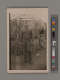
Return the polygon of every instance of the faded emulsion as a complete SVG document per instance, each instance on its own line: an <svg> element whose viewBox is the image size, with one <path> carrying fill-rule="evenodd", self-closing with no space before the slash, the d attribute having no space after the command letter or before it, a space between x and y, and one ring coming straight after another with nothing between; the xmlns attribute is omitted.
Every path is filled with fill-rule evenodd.
<svg viewBox="0 0 60 80"><path fill-rule="evenodd" d="M36 17L31 17L33 16L29 17L23 17L25 16L21 17L22 16L18 17L12 18L11 13L9 13L9 70L47 70L47 23L43 21L40 17L40 19L36 19Z"/></svg>

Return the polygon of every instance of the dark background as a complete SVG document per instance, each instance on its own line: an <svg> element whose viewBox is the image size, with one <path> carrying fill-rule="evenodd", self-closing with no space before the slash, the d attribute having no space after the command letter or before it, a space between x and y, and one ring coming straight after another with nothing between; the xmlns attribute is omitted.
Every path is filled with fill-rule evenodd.
<svg viewBox="0 0 60 80"><path fill-rule="evenodd" d="M7 30L7 26L6 22L7 24L6 13L6 8L11 7L19 8L20 7L48 7L49 9L49 17L50 19L50 15L53 14L57 14L58 16L59 22L60 20L60 0L0 0L0 80L60 80L60 57L59 59L60 55L60 41L59 43L60 37L60 23L58 23L58 72L54 73L50 72L47 74L8 74L7 71L7 49L6 45L7 47L6 43L7 45L6 39L7 41L7 32L6 34Z"/></svg>

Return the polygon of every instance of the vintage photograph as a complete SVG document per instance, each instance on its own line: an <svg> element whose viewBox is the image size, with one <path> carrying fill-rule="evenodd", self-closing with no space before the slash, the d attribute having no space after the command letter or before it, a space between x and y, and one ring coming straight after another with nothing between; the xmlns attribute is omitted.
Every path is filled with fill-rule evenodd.
<svg viewBox="0 0 60 80"><path fill-rule="evenodd" d="M7 69L8 73L48 73L48 8L7 8Z"/></svg>

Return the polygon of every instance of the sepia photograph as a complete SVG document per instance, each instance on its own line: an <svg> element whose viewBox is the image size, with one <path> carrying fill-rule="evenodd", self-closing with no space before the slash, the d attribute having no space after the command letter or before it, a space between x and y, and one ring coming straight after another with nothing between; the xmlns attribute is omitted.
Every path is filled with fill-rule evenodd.
<svg viewBox="0 0 60 80"><path fill-rule="evenodd" d="M48 8L7 8L7 72L10 73L48 73Z"/></svg>

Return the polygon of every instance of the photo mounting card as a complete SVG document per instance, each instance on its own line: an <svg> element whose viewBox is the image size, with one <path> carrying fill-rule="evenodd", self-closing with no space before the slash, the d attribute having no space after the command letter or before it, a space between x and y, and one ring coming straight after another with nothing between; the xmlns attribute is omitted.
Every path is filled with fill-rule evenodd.
<svg viewBox="0 0 60 80"><path fill-rule="evenodd" d="M8 73L48 73L48 8L7 8L7 69Z"/></svg>

